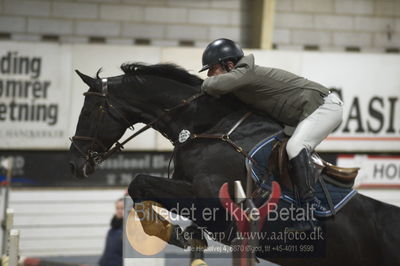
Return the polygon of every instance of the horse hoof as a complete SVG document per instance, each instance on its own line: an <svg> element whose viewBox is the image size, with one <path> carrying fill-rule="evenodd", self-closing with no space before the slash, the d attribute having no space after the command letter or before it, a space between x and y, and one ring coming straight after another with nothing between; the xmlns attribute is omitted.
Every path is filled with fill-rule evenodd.
<svg viewBox="0 0 400 266"><path fill-rule="evenodd" d="M207 266L206 262L204 260L200 259L198 259L194 260L191 264L191 266Z"/></svg>

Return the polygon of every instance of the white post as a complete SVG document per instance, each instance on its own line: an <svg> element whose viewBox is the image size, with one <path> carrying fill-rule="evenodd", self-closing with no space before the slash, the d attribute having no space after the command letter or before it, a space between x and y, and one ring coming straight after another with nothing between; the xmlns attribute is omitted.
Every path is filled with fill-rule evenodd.
<svg viewBox="0 0 400 266"><path fill-rule="evenodd" d="M3 246L3 254L8 256L10 251L10 233L13 227L14 214L14 210L10 208L7 208L6 210L5 225L4 235Z"/></svg>
<svg viewBox="0 0 400 266"><path fill-rule="evenodd" d="M14 220L14 210L11 208L7 208L6 211L6 230L9 231L13 228Z"/></svg>
<svg viewBox="0 0 400 266"><path fill-rule="evenodd" d="M17 266L18 264L19 246L19 230L15 229L11 229L10 233L9 252L9 266Z"/></svg>
<svg viewBox="0 0 400 266"><path fill-rule="evenodd" d="M6 187L5 187L3 211L4 211L3 219L7 219L4 221L0 221L6 223L6 228L7 226L7 220L8 222L7 213L9 201L9 194L11 183L12 175L12 171L13 161L12 157L9 157L9 158L0 162L0 166L7 170L6 175ZM8 235L9 232L7 228L3 231L2 240L2 254L4 254L6 250L7 244ZM12 223L11 226L12 228Z"/></svg>
<svg viewBox="0 0 400 266"><path fill-rule="evenodd" d="M0 186L0 256L4 254L3 241L5 234L5 224L6 216L5 218L6 212L4 209L5 207L3 203L4 203L5 199L5 192L6 188L2 186Z"/></svg>

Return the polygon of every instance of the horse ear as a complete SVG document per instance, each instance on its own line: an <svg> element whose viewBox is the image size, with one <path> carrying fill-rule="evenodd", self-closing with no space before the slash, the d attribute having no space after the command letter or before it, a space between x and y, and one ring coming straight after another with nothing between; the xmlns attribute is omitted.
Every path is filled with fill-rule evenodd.
<svg viewBox="0 0 400 266"><path fill-rule="evenodd" d="M75 70L75 71L84 82L85 83L90 87L93 88L97 87L96 86L96 80L82 73L79 70Z"/></svg>

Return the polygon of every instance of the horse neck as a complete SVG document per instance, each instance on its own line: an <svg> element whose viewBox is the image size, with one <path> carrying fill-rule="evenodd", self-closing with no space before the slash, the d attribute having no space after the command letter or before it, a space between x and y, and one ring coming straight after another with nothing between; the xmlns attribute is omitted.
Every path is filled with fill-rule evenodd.
<svg viewBox="0 0 400 266"><path fill-rule="evenodd" d="M217 124L223 120L227 119L227 116L235 112L243 112L247 111L244 105L240 102L233 96L225 96L218 99L211 96L205 96L197 102L197 113L196 117L200 117L196 122L196 132L203 132L213 127Z"/></svg>
<svg viewBox="0 0 400 266"><path fill-rule="evenodd" d="M238 110L231 104L230 100L223 99L219 100L207 95L204 95L189 104L178 109L170 114L167 115L166 119L156 124L154 128L165 136L174 143L178 139L179 133L184 129L197 134L202 133L213 127L231 113ZM181 99L172 106L180 104L182 99ZM199 92L194 92L194 94Z"/></svg>
<svg viewBox="0 0 400 266"><path fill-rule="evenodd" d="M196 133L200 133L205 131L213 127L227 116L232 113L238 110L237 106L233 105L231 99L227 98L217 99L207 95L204 96L191 103L189 106L183 108L176 117L176 126L179 128L186 127Z"/></svg>
<svg viewBox="0 0 400 266"><path fill-rule="evenodd" d="M141 122L148 124L154 120L159 119L152 127L170 140L173 141L177 140L179 134L183 129L188 130L193 133L201 133L214 126L226 116L238 110L239 102L231 97L224 97L224 99L218 99L205 95L193 101L189 104L166 114L165 109L172 108L182 103L182 101L200 92L200 86L194 87L168 80L163 80L162 85L162 91L155 92L155 87L157 84L149 82L148 88L142 91L147 90L149 94L147 107L143 107L141 118ZM127 106L135 106L135 101L129 99L136 99L132 89L132 96L123 98L126 102ZM129 116L133 116L137 115L133 110ZM166 94L172 97L165 97Z"/></svg>

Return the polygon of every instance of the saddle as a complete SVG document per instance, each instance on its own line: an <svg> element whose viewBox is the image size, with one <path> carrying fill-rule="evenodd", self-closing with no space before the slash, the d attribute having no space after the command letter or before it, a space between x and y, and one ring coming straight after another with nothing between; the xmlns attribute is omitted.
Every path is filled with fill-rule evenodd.
<svg viewBox="0 0 400 266"><path fill-rule="evenodd" d="M325 161L314 151L310 157L312 163L317 174L314 175L315 179L315 183L321 174L325 174L323 176L324 180L328 182L337 186L347 188L351 188L354 184L355 179L358 173L359 168L345 168L336 166L330 163ZM284 185L287 188L291 190L293 187L292 181L289 173L290 165L286 149L288 138L284 139L276 142L272 149L271 157L270 155L268 163L273 173L277 174L280 183Z"/></svg>

